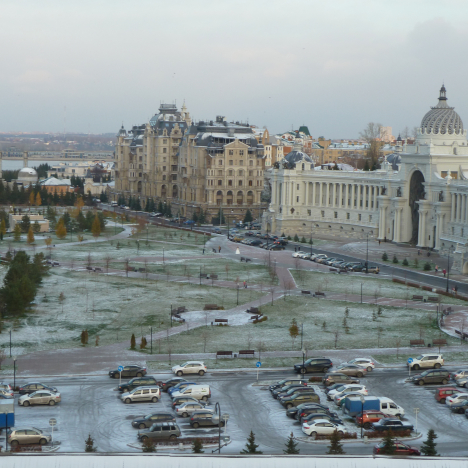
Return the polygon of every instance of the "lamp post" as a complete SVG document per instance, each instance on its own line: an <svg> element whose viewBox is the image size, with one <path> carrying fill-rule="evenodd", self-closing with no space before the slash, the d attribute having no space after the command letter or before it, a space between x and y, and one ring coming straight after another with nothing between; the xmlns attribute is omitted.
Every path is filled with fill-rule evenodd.
<svg viewBox="0 0 468 468"><path fill-rule="evenodd" d="M218 452L220 455L221 447L221 411L219 402L216 402L215 407L215 413L219 414L218 415L218 425L219 435ZM212 451L212 453L216 451L216 449Z"/></svg>
<svg viewBox="0 0 468 468"><path fill-rule="evenodd" d="M362 407L361 416L362 419L361 424L361 440L363 437L363 415L365 399L361 394L360 399Z"/></svg>
<svg viewBox="0 0 468 468"><path fill-rule="evenodd" d="M368 240L369 234L367 231L366 236L366 274L368 274Z"/></svg>
<svg viewBox="0 0 468 468"><path fill-rule="evenodd" d="M170 314L171 322L171 328L172 326L172 302L171 305L171 310Z"/></svg>
<svg viewBox="0 0 468 468"><path fill-rule="evenodd" d="M312 256L313 250L312 243L313 245L312 237L313 223L311 226L311 233L310 242L311 258Z"/></svg>
<svg viewBox="0 0 468 468"><path fill-rule="evenodd" d="M150 354L154 353L153 352L152 339L152 325L150 328L150 333L151 339L150 337L151 349Z"/></svg>
<svg viewBox="0 0 468 468"><path fill-rule="evenodd" d="M450 247L448 250L448 256L447 273L446 291L446 293L449 293L449 282L450 264Z"/></svg>
<svg viewBox="0 0 468 468"><path fill-rule="evenodd" d="M10 359L12 356L12 330L10 327L9 332L9 336L10 340L9 347L10 350L9 355Z"/></svg>
<svg viewBox="0 0 468 468"><path fill-rule="evenodd" d="M17 356L15 356L13 357L14 369L14 382L13 391L15 391L16 385L16 364Z"/></svg>
<svg viewBox="0 0 468 468"><path fill-rule="evenodd" d="M237 284L237 305L239 305L239 284Z"/></svg>

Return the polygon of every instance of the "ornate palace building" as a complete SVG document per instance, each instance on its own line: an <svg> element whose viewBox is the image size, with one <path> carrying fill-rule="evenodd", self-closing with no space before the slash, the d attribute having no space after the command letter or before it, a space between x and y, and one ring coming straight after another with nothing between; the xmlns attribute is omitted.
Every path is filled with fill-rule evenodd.
<svg viewBox="0 0 468 468"><path fill-rule="evenodd" d="M413 243L419 247L454 253L454 267L468 274L468 151L467 134L460 117L447 103L446 90L442 85L437 105L431 108L423 118L414 144L407 144L399 139L399 145L396 152L386 156L381 169L374 172L334 170L316 170L311 159L297 147L284 158L284 162L268 171L267 177L271 186L271 203L263 218L264 227L277 234L308 236L314 232L329 236L344 236L364 238L369 234L379 239L402 243Z"/></svg>
<svg viewBox="0 0 468 468"><path fill-rule="evenodd" d="M246 124L228 122L219 115L215 121L193 123L184 105L180 112L171 104L162 104L158 113L146 125L134 126L128 133L122 126L117 139L114 201L122 194L125 198L139 196L142 206L149 199L171 203L172 213L189 218L203 210L208 220L222 209L225 216L241 219L249 208L254 217L260 216L261 208L266 208L266 204L261 202L261 194L264 187L265 155L265 146L269 138L267 129L260 131Z"/></svg>

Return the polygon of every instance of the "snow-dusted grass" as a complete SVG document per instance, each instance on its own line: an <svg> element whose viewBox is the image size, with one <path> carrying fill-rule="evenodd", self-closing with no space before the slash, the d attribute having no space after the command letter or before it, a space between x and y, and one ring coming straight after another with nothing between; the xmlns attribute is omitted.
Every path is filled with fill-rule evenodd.
<svg viewBox="0 0 468 468"><path fill-rule="evenodd" d="M378 362L382 364L406 364L409 357L414 358L424 353L428 352L427 348L415 348L413 353L409 354L405 354L399 353L397 358L396 353L381 355L374 355L373 358ZM454 362L464 362L468 361L468 348L464 351L460 350L460 352L444 352L444 347L441 347L440 352L444 357L445 365L450 365ZM439 352L439 347L433 347L434 351ZM457 343L451 343L452 345Z"/></svg>
<svg viewBox="0 0 468 468"><path fill-rule="evenodd" d="M382 347L396 347L400 339L399 347L408 346L410 339L417 339L422 335L427 342L441 335L435 324L435 313L430 311L390 307L382 307L382 316L378 315L377 307L367 304L360 304L293 296L273 302L272 307L266 296L266 304L260 308L269 319L264 322L255 324L247 322L250 315L246 314L245 323L239 318L239 326L216 327L203 327L183 332L177 336L161 343L161 353L167 353L170 346L172 353L197 353L224 350L238 351L242 349L253 349L258 350L260 346L266 351L285 350L300 350L300 337L295 341L294 348L288 330L294 317L299 325L304 323L304 339L306 350L335 348L335 332L338 333L337 345L338 349L348 349ZM345 307L349 307L349 316L346 320L350 333L346 333L343 323L345 315ZM449 344L458 344L459 340L443 335ZM376 319L372 320L375 312Z"/></svg>
<svg viewBox="0 0 468 468"><path fill-rule="evenodd" d="M378 298L394 298L411 300L413 295L436 296L434 293L396 283L389 279L373 274L368 276L349 274L341 274L330 272L319 272L291 269L291 273L300 289L306 289L314 291L334 292L342 294L357 295L361 295L361 283L363 296L370 296ZM467 303L458 299L442 296L441 300L443 304L456 304L467 305Z"/></svg>
<svg viewBox="0 0 468 468"><path fill-rule="evenodd" d="M232 289L159 281L103 275L92 275L55 268L50 270L50 275L46 276L36 298L36 309L16 319L4 319L4 328L13 327L13 343L17 354L48 349L81 347L80 336L82 329L87 329L89 334L89 345L95 345L96 336L99 336L99 346L129 340L133 332L138 337L149 333L149 327L153 326L153 334L170 327L170 314L171 302L174 307L184 306L189 310L202 310L205 304L212 303L223 305L226 310L236 306L237 298L237 291ZM244 303L257 298L261 294L249 289L240 289L239 294L239 303ZM0 346L4 347L9 344L9 335L3 332L0 336ZM61 292L66 296L62 307L59 298Z"/></svg>

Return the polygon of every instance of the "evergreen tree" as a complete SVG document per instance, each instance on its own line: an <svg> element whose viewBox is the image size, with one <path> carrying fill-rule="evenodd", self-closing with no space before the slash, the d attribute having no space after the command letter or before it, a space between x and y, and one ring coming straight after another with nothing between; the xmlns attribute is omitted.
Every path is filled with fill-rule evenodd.
<svg viewBox="0 0 468 468"><path fill-rule="evenodd" d="M96 448L94 445L94 440L90 434L89 434L88 438L85 441L85 452L96 452Z"/></svg>
<svg viewBox="0 0 468 468"><path fill-rule="evenodd" d="M192 443L192 452L195 453L204 453L202 441L198 438L196 438Z"/></svg>
<svg viewBox="0 0 468 468"><path fill-rule="evenodd" d="M14 236L13 236L15 241L20 241L21 235L21 228L19 223L16 223L14 229Z"/></svg>
<svg viewBox="0 0 468 468"><path fill-rule="evenodd" d="M98 216L96 215L94 218L94 219L91 230L93 235L93 238L94 236L96 241L101 232L101 228Z"/></svg>
<svg viewBox="0 0 468 468"><path fill-rule="evenodd" d="M135 336L136 335L132 334L131 339L131 349L134 350L136 346L136 341Z"/></svg>
<svg viewBox="0 0 468 468"><path fill-rule="evenodd" d="M169 203L166 208L166 215L168 218L172 218L173 217L172 212L171 204Z"/></svg>
<svg viewBox="0 0 468 468"><path fill-rule="evenodd" d="M57 222L56 230L56 234L59 239L65 239L67 234L67 232L64 221L63 217L61 218L60 218L58 224Z"/></svg>
<svg viewBox="0 0 468 468"><path fill-rule="evenodd" d="M384 261L388 261L388 256L386 252L384 252L382 256L382 260Z"/></svg>
<svg viewBox="0 0 468 468"><path fill-rule="evenodd" d="M203 224L206 223L206 218L205 213L201 207L199 214L198 215L199 224Z"/></svg>
<svg viewBox="0 0 468 468"><path fill-rule="evenodd" d="M28 244L32 244L35 240L34 233L33 234L33 229L30 225L27 236L27 242Z"/></svg>
<svg viewBox="0 0 468 468"><path fill-rule="evenodd" d="M108 201L108 197L106 192L104 191L102 191L100 195L100 199L102 203L107 203Z"/></svg>
<svg viewBox="0 0 468 468"><path fill-rule="evenodd" d="M337 430L335 430L332 434L330 440L330 444L326 453L336 455L345 454L343 447L340 441L340 437Z"/></svg>
<svg viewBox="0 0 468 468"><path fill-rule="evenodd" d="M363 170L366 171L370 171L370 168L369 163L366 159L365 164Z"/></svg>
<svg viewBox="0 0 468 468"><path fill-rule="evenodd" d="M30 219L28 215L23 215L21 222L21 228L22 232L27 233L29 230L31 223L30 224Z"/></svg>
<svg viewBox="0 0 468 468"><path fill-rule="evenodd" d="M251 223L253 221L253 217L251 212L248 208L245 214L244 220L244 224Z"/></svg>
<svg viewBox="0 0 468 468"><path fill-rule="evenodd" d="M299 242L299 238L297 234L295 234L294 238L294 242Z"/></svg>
<svg viewBox="0 0 468 468"><path fill-rule="evenodd" d="M142 452L149 453L153 453L157 451L155 442L151 439L147 437L145 437L142 443Z"/></svg>
<svg viewBox="0 0 468 468"><path fill-rule="evenodd" d="M382 448L380 449L379 454L388 455L394 455L396 451L395 441L393 433L390 429L389 431L387 431L383 439L384 444Z"/></svg>
<svg viewBox="0 0 468 468"><path fill-rule="evenodd" d="M282 451L286 454L298 454L301 452L300 451L297 447L297 443L294 439L293 432L291 432L291 433L285 445L286 445L286 449Z"/></svg>
<svg viewBox="0 0 468 468"><path fill-rule="evenodd" d="M434 442L437 437L436 432L432 429L431 428L428 432L426 441L424 441L422 446L421 448L421 452L426 456L438 456L438 454L436 448L435 448L437 444Z"/></svg>
<svg viewBox="0 0 468 468"><path fill-rule="evenodd" d="M136 198L134 205L134 209L137 211L141 211L142 210L140 200L140 198Z"/></svg>
<svg viewBox="0 0 468 468"><path fill-rule="evenodd" d="M81 210L80 209L77 215L76 220L81 231L85 230L87 225L87 221Z"/></svg>
<svg viewBox="0 0 468 468"><path fill-rule="evenodd" d="M252 430L251 431L248 437L246 445L246 448L239 453L244 454L260 454L264 453L261 451L256 450L260 446L256 444L255 443L255 435Z"/></svg>
<svg viewBox="0 0 468 468"><path fill-rule="evenodd" d="M36 220L32 226L33 232L35 233L39 233L41 229L39 222Z"/></svg>
<svg viewBox="0 0 468 468"><path fill-rule="evenodd" d="M194 212L192 218L192 219L196 224L198 221L198 216L196 212Z"/></svg>

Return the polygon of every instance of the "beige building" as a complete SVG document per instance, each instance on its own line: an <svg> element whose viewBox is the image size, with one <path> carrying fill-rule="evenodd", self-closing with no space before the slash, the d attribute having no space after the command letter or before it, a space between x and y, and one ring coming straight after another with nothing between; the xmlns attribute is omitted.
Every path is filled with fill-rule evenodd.
<svg viewBox="0 0 468 468"><path fill-rule="evenodd" d="M171 204L173 215L191 217L202 209L206 214L207 222L223 208L225 215L241 219L249 208L257 218L262 207L261 194L263 187L265 164L264 142L269 139L268 130L253 128L247 124L227 122L224 117L218 116L215 121L193 123L185 106L179 112L174 105L163 104L148 124L134 127L128 133L122 128L118 134L116 150L116 179L112 199L117 201L119 196L140 198L142 206L151 198L157 204L160 200Z"/></svg>
<svg viewBox="0 0 468 468"><path fill-rule="evenodd" d="M24 213L17 215L13 214L9 214L9 232L13 232L16 224L22 222L22 217L26 214L29 216L32 227L37 221L40 226L40 232L49 232L49 220L45 219L43 215Z"/></svg>

